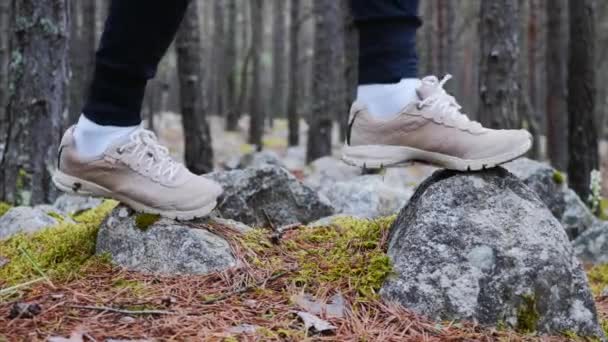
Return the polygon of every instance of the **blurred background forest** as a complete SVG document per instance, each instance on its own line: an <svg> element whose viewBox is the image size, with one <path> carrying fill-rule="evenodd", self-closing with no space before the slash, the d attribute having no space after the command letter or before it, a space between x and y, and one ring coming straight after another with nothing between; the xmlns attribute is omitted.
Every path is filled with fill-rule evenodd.
<svg viewBox="0 0 608 342"><path fill-rule="evenodd" d="M149 84L143 111L146 126L155 131L177 159L184 160L190 169L201 174L219 167L229 167L240 155L256 150L268 149L295 160L292 171L324 155L337 152L343 141L349 107L356 93L357 36L345 0L195 0L168 55L163 59L156 78ZM419 32L420 76L452 74L455 78L446 86L470 117L492 127L526 127L537 137L531 158L548 161L568 174L572 187L583 196L588 196L591 171L608 161L605 141L608 85L608 1L578 0L421 0L420 15L424 23ZM24 204L48 202L57 195L48 181L61 133L78 118L94 66L94 55L110 0L0 0L0 199ZM17 187L29 189L29 196L17 196ZM27 19L38 18L40 26Z"/></svg>

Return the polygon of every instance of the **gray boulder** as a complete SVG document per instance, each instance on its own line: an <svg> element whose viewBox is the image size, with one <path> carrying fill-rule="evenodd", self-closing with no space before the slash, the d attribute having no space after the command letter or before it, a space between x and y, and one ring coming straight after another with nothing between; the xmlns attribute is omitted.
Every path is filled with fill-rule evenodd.
<svg viewBox="0 0 608 342"><path fill-rule="evenodd" d="M318 190L324 187L329 186L337 182L346 181L350 180L359 176L362 174L361 168L349 165L334 157L326 156L313 161L308 167L307 173L309 173L303 182L315 190Z"/></svg>
<svg viewBox="0 0 608 342"><path fill-rule="evenodd" d="M505 164L505 168L519 178L528 186L537 193L540 199L544 202L554 215L562 224L570 239L574 239L584 231L594 224L595 217L584 203L575 192L567 187L565 176L548 165L540 162L525 158L521 158L512 162Z"/></svg>
<svg viewBox="0 0 608 342"><path fill-rule="evenodd" d="M571 240L573 240L594 225L598 220L595 216L580 198L573 190L567 188L563 190L563 194L565 203L565 209L561 217L557 217Z"/></svg>
<svg viewBox="0 0 608 342"><path fill-rule="evenodd" d="M505 324L519 330L558 334L568 330L582 336L602 336L592 295L589 289L586 277L560 224L532 190L502 168L475 173L438 172L421 184L407 206L400 213L390 232L388 254L393 263L394 273L384 284L380 294L385 300L399 303L412 310L435 319L450 320L472 320L484 325Z"/></svg>
<svg viewBox="0 0 608 342"><path fill-rule="evenodd" d="M56 208L60 211L72 215L77 214L94 208L102 204L103 200L101 198L97 198L84 196L77 196L68 194L64 194L57 198L53 205Z"/></svg>
<svg viewBox="0 0 608 342"><path fill-rule="evenodd" d="M366 175L357 177L347 181L331 183L322 188L320 192L323 196L327 197L329 201L334 207L337 213L364 218L373 218L392 215L398 212L407 202L413 193L413 187L408 187L405 183L401 184L396 184L383 177L382 175Z"/></svg>
<svg viewBox="0 0 608 342"><path fill-rule="evenodd" d="M333 214L333 207L321 198L316 192L304 185L285 169L275 166L267 165L260 168L249 168L242 170L224 171L212 173L206 176L218 182L224 187L224 193L219 200L217 209L223 218L233 219L251 226L261 227L273 225L277 227L297 223L305 224L323 217Z"/></svg>
<svg viewBox="0 0 608 342"><path fill-rule="evenodd" d="M601 221L597 220L594 225L579 236L573 243L575 251L580 260L586 263L595 264L599 264L608 263L608 222Z"/></svg>
<svg viewBox="0 0 608 342"><path fill-rule="evenodd" d="M236 260L232 254L230 245L225 239L207 230L194 228L188 224L149 215L135 214L128 208L121 205L114 209L101 225L97 240L96 250L98 254L109 253L115 263L128 269L145 273L176 274L206 274L227 269L236 265Z"/></svg>
<svg viewBox="0 0 608 342"><path fill-rule="evenodd" d="M278 155L278 154L272 151L262 151L260 152L256 152L250 153L245 155L240 158L239 163L237 167L238 169L251 168L259 168L268 165L272 165L285 168L285 166Z"/></svg>
<svg viewBox="0 0 608 342"><path fill-rule="evenodd" d="M64 213L60 212L53 207L46 205L39 205L41 206L31 207L21 206L12 208L0 217L0 239L6 239L15 234L20 233L33 233L48 227L54 226L62 222L73 222L72 220L66 217Z"/></svg>
<svg viewBox="0 0 608 342"><path fill-rule="evenodd" d="M520 158L503 165L507 170L512 173L525 183L529 187L537 193L539 197L547 206L556 218L561 219L566 208L566 202L562 190L566 188L565 180L561 180L560 177L556 177L556 171L550 166L546 164L526 158Z"/></svg>

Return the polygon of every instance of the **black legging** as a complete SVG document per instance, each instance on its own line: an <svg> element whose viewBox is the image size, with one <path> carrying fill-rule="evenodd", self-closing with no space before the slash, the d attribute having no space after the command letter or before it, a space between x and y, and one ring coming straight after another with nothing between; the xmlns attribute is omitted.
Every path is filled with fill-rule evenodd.
<svg viewBox="0 0 608 342"><path fill-rule="evenodd" d="M101 125L126 126L138 125L141 121L140 113L147 81L154 78L158 64L174 38L188 5L189 0L113 0L96 57L96 66L88 100L83 110L87 118ZM415 32L420 23L417 13L419 0L350 0L360 36L359 84L392 83L402 78L417 76L417 57L415 51Z"/></svg>

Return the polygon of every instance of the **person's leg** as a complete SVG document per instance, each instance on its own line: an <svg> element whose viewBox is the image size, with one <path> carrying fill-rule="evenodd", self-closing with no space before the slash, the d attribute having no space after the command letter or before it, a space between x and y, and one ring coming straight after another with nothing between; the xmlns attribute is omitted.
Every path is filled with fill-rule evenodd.
<svg viewBox="0 0 608 342"><path fill-rule="evenodd" d="M130 0L126 1L112 0L109 13L96 57L95 70L88 99L83 110L83 114L79 120L75 134L79 151L88 156L99 155L114 141L131 133L141 122L140 113L147 81L154 77L159 63L172 41L188 6L189 0Z"/></svg>
<svg viewBox="0 0 608 342"><path fill-rule="evenodd" d="M456 100L444 90L444 85L451 76L447 75L440 81L434 75L417 80L417 61L415 43L415 32L421 21L417 18L418 0L352 0L352 6L360 36L360 77L357 98L351 109L346 145L343 150L343 160L350 164L367 168L378 168L397 165L410 161L420 160L457 170L478 170L499 165L525 154L531 146L531 135L524 130L496 130L486 129L463 114Z"/></svg>
<svg viewBox="0 0 608 342"><path fill-rule="evenodd" d="M174 37L187 8L188 0L113 0L97 56L95 71L88 100L77 125L67 130L63 137L59 148L57 169L53 175L53 181L57 188L63 191L80 195L107 197L118 200L138 211L182 219L189 219L208 215L215 206L218 197L222 192L221 186L212 180L194 175L170 157L168 149L160 145L153 133L140 127L140 111L147 81L155 75L157 66Z"/></svg>
<svg viewBox="0 0 608 342"><path fill-rule="evenodd" d="M416 52L416 31L421 24L421 20L417 16L418 12L419 0L395 0L387 1L351 0L351 6L360 37L359 66L359 86L357 94L358 101L366 103L370 109L377 117L386 118L394 115L411 101L416 99L416 89L420 83L418 79L418 58Z"/></svg>

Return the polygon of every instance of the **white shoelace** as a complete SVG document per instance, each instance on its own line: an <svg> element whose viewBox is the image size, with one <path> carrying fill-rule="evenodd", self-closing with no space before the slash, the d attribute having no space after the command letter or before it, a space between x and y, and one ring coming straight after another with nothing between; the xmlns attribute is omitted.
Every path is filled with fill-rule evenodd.
<svg viewBox="0 0 608 342"><path fill-rule="evenodd" d="M446 82L452 78L452 75L448 74L442 80L437 83L435 90L431 95L418 103L418 108L421 109L426 106L434 110L435 113L439 113L439 115L434 115L434 117L438 122L447 124L458 128L465 129L469 128L474 129L481 129L482 127L480 123L470 120L467 115L459 111L463 108L458 104L454 97L448 94L443 87ZM429 80L425 78L422 82L429 82ZM435 81L436 77L433 77L433 81Z"/></svg>
<svg viewBox="0 0 608 342"><path fill-rule="evenodd" d="M150 172L155 170L158 177L167 177L166 180L173 180L179 168L179 164L174 161L170 156L167 148L159 144L155 134L151 131L143 129L138 129L129 136L130 141L118 149L119 154L126 152L134 156L138 166L146 166L145 171Z"/></svg>

